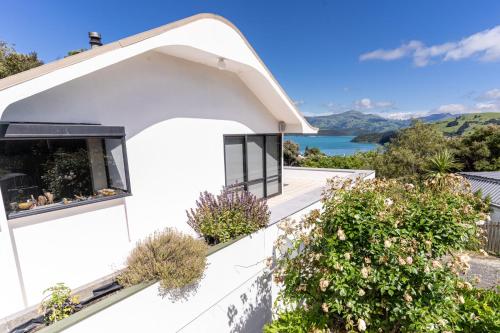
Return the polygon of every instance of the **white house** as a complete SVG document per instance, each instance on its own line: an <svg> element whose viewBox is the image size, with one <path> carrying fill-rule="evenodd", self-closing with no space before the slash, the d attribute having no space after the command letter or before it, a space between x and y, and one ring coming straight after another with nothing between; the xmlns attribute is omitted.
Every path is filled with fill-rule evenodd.
<svg viewBox="0 0 500 333"><path fill-rule="evenodd" d="M0 188L4 212L0 213L0 318L38 303L45 288L62 281L74 288L96 280L119 269L136 241L156 230L171 227L193 234L186 222L185 210L193 206L200 191L218 191L225 185L237 184L262 197L280 195L282 186L281 133L315 133L316 129L308 124L238 29L222 17L210 14L201 14L80 53L4 79L0 81Z"/></svg>

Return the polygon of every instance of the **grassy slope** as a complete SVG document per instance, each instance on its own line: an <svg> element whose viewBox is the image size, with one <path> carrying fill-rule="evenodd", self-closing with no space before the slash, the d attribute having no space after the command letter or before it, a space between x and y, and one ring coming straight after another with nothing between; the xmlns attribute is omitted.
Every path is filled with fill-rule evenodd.
<svg viewBox="0 0 500 333"><path fill-rule="evenodd" d="M478 127L485 126L489 123L496 123L500 124L500 113L482 113L478 114L465 114L456 118L452 118L440 121L435 123L434 126L440 131L447 135L458 135L465 134L469 132Z"/></svg>

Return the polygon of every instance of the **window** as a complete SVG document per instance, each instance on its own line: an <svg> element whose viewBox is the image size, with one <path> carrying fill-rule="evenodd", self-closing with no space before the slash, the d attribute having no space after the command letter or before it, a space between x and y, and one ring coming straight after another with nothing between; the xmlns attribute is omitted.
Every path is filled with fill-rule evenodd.
<svg viewBox="0 0 500 333"><path fill-rule="evenodd" d="M281 193L281 135L271 134L263 135L229 135L224 137L225 164L226 176L226 186L243 189L253 193L260 198L273 196Z"/></svg>
<svg viewBox="0 0 500 333"><path fill-rule="evenodd" d="M124 142L123 137L53 138L4 138L0 138L0 185L5 208L8 218L13 218L55 209L87 203L98 200L103 200L125 195L130 192Z"/></svg>

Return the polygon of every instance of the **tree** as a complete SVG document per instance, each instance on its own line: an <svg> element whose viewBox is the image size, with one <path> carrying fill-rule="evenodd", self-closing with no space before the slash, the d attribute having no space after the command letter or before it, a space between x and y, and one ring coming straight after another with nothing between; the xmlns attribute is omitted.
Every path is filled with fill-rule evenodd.
<svg viewBox="0 0 500 333"><path fill-rule="evenodd" d="M11 44L10 45L3 41L0 41L0 79L25 71L38 66L42 65L43 63L38 57L36 52L31 52L27 54L18 53Z"/></svg>
<svg viewBox="0 0 500 333"><path fill-rule="evenodd" d="M453 144L457 161L463 164L463 171L495 171L500 169L500 125L491 125L486 127L481 127L469 134L459 138L454 141Z"/></svg>
<svg viewBox="0 0 500 333"><path fill-rule="evenodd" d="M304 155L305 157L317 155L324 155L319 148L315 147L310 147L312 148L306 147L305 150Z"/></svg>
<svg viewBox="0 0 500 333"><path fill-rule="evenodd" d="M299 163L299 145L292 141L288 140L283 143L283 152L284 164L288 166L297 166Z"/></svg>
<svg viewBox="0 0 500 333"><path fill-rule="evenodd" d="M438 187L442 187L446 185L445 183L448 174L460 168L460 164L456 162L456 161L453 155L448 149L444 149L443 151L439 152L433 156L429 158L428 162L427 173L427 178L432 182Z"/></svg>
<svg viewBox="0 0 500 333"><path fill-rule="evenodd" d="M427 172L426 169L429 158L433 156L444 149L449 145L449 141L431 125L420 122L415 122L412 127L401 130L385 147L385 151L376 158L373 162L373 166L378 176L388 178L400 178L406 180L422 180Z"/></svg>

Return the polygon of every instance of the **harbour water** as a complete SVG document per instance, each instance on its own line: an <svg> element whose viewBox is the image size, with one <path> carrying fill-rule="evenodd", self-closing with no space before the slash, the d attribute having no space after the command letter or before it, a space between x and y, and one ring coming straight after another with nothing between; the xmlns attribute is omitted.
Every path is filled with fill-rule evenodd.
<svg viewBox="0 0 500 333"><path fill-rule="evenodd" d="M300 148L300 152L304 153L306 147L312 148L315 147L320 149L324 153L331 156L338 155L343 156L352 155L357 152L364 152L377 149L378 145L371 143L362 143L350 142L355 136L337 136L315 135L306 135L302 136L290 135L285 135L284 140L290 140L298 144Z"/></svg>

